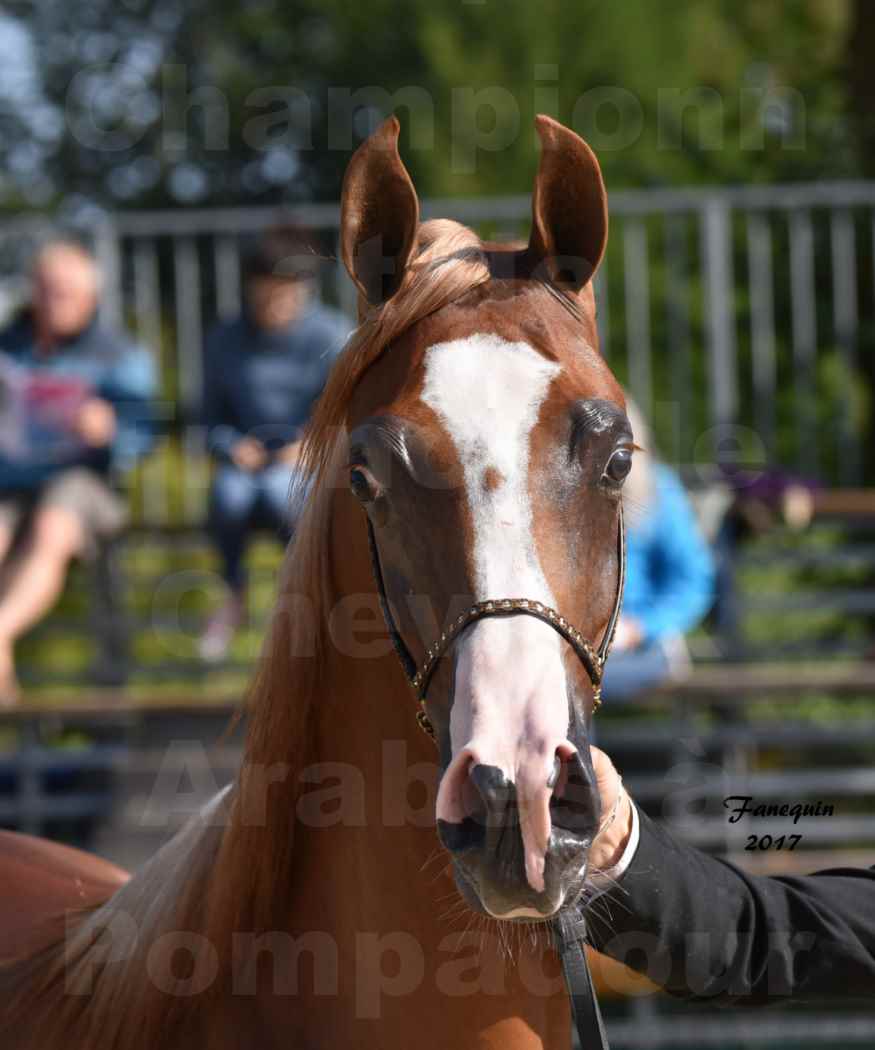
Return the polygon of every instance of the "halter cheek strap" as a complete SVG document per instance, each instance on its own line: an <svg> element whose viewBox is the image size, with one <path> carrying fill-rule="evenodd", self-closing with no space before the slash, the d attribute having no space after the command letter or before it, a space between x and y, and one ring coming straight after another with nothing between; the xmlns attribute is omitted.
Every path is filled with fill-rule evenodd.
<svg viewBox="0 0 875 1050"><path fill-rule="evenodd" d="M441 659L455 639L471 624L484 618L529 615L549 625L567 641L584 667L593 687L594 711L600 707L604 667L612 645L620 613L625 579L625 534L622 509L620 504L617 542L618 578L615 602L600 645L596 648L568 621L554 609L540 602L524 598L492 599L475 603L453 621L427 650L422 663L418 665L401 635L389 605L376 538L371 521L367 519L368 538L372 568L382 613L396 653L419 706L416 717L421 728L434 739L435 731L425 709L426 696L433 675Z"/></svg>

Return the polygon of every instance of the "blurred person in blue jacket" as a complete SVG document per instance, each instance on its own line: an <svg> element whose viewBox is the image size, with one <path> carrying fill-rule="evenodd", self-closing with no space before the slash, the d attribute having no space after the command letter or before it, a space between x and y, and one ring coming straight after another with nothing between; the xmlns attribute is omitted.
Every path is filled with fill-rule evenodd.
<svg viewBox="0 0 875 1050"><path fill-rule="evenodd" d="M229 597L209 622L199 644L203 660L222 660L235 632L244 620L246 585L244 559L247 541L256 526L270 527L286 542L292 532L296 515L290 501L304 427L333 362L344 345L352 327L343 315L319 302L314 276L318 261L303 232L290 228L277 228L266 233L243 260L244 308L240 317L218 325L206 336L204 406L209 445L216 464L210 497L209 528L221 556Z"/></svg>
<svg viewBox="0 0 875 1050"><path fill-rule="evenodd" d="M43 246L33 262L31 303L0 333L3 384L2 431L0 438L0 558L4 584L0 591L0 704L14 703L19 695L14 666L14 644L18 638L45 615L62 591L71 559L92 554L98 542L118 532L125 523L126 507L109 482L110 471L127 466L150 446L149 407L156 388L152 356L124 333L111 330L99 322L100 276L94 257L77 241L55 240Z"/></svg>
<svg viewBox="0 0 875 1050"><path fill-rule="evenodd" d="M624 488L624 509L627 550L627 572L623 604L612 653L605 672L604 699L628 699L671 678L683 676L690 664L684 637L707 613L714 599L715 570L711 552L700 531L692 508L678 475L655 457L648 426L631 399L626 406L636 444L632 470Z"/></svg>

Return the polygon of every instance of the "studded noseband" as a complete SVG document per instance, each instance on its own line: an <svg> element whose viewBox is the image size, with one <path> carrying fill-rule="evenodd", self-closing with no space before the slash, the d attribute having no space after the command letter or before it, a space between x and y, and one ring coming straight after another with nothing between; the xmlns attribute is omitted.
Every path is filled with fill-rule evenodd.
<svg viewBox="0 0 875 1050"><path fill-rule="evenodd" d="M621 505L618 526L617 548L618 558L618 577L615 603L601 643L596 647L554 609L540 602L522 598L495 599L477 602L453 621L427 650L423 662L418 665L400 634L388 601L379 553L372 523L368 518L368 539L373 572L381 608L392 643L419 706L416 716L419 725L430 737L435 738L434 728L426 712L425 703L430 682L439 662L455 639L471 624L484 618L523 615L532 616L549 625L569 643L586 670L594 691L594 711L601 705L601 690L604 668L613 640L621 608L625 576L625 533Z"/></svg>

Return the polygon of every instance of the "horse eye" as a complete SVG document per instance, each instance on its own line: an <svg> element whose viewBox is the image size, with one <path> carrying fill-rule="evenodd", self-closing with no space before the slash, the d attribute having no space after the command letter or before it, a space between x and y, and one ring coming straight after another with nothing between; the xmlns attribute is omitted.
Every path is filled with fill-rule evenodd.
<svg viewBox="0 0 875 1050"><path fill-rule="evenodd" d="M373 480L368 473L362 467L356 467L351 470L349 479L350 489L354 496L362 502L367 503L374 499L376 486L372 484Z"/></svg>
<svg viewBox="0 0 875 1050"><path fill-rule="evenodd" d="M632 453L631 449L625 448L620 448L613 453L605 469L604 478L610 483L617 486L622 485L631 470L632 464Z"/></svg>

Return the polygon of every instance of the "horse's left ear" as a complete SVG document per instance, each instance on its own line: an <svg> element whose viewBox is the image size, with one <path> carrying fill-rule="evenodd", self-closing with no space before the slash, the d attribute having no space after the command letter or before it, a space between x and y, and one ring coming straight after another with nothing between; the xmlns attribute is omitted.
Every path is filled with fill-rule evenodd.
<svg viewBox="0 0 875 1050"><path fill-rule="evenodd" d="M603 256L607 240L607 197L599 165L594 153L580 137L548 116L537 115L535 122L542 149L539 169L535 180L532 200L533 218L529 249L533 274L575 291L580 290L594 275Z"/></svg>
<svg viewBox="0 0 875 1050"><path fill-rule="evenodd" d="M379 305L397 293L414 250L419 219L419 203L412 181L399 156L397 145L400 127L397 118L391 116L356 150L349 163L343 182L341 208L341 248L343 261L350 275L367 302L372 305Z"/></svg>

